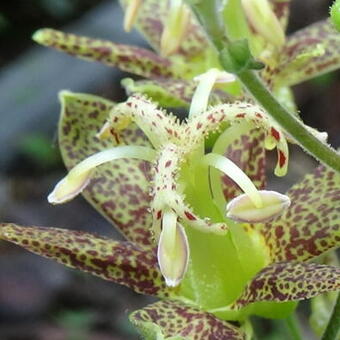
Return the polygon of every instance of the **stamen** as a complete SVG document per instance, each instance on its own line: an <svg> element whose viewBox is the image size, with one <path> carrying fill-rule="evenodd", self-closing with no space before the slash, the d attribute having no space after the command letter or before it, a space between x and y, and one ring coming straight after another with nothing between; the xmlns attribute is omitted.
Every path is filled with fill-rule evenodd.
<svg viewBox="0 0 340 340"><path fill-rule="evenodd" d="M180 46L181 42L182 42L188 27L189 21L190 12L183 0L170 0L169 11L166 21L164 25L164 29L162 33L160 45L161 53L164 56L168 56L176 52Z"/></svg>
<svg viewBox="0 0 340 340"><path fill-rule="evenodd" d="M214 167L224 173L229 177L236 183L237 183L242 190L248 195L251 201L252 201L256 208L262 208L263 204L261 197L257 189L248 176L234 163L232 161L221 155L210 153L202 157L202 162L207 165Z"/></svg>
<svg viewBox="0 0 340 340"><path fill-rule="evenodd" d="M277 147L278 157L278 162L274 173L279 176L283 176L286 174L288 165L288 149L286 137L277 125L260 107L249 103L235 102L230 104L220 104L188 120L187 126L184 127L182 135L188 140L190 140L189 146L190 145L198 144L212 132L216 132L220 127L223 122L234 123L247 122L258 128L260 128L264 130L267 136L266 147L271 148L275 146Z"/></svg>
<svg viewBox="0 0 340 340"><path fill-rule="evenodd" d="M259 192L264 206L260 209L256 208L253 203L246 194L241 195L235 198L229 202L226 208L227 212L227 217L239 222L255 223L262 222L262 223L267 222L280 215L290 206L290 200L288 196L279 193L274 191L261 190Z"/></svg>
<svg viewBox="0 0 340 340"><path fill-rule="evenodd" d="M136 146L120 146L97 153L87 158L73 168L68 174L68 175L58 182L53 191L49 194L48 199L49 203L56 204L63 203L73 198L81 192L88 184L93 170L98 166L104 163L123 158L134 158L149 161L153 161L156 155L156 151L148 147Z"/></svg>
<svg viewBox="0 0 340 340"><path fill-rule="evenodd" d="M162 229L159 241L157 255L160 269L165 279L167 286L174 287L179 284L186 272L189 258L189 246L187 237L184 229L177 221L177 215L171 209L164 212L162 223Z"/></svg>
<svg viewBox="0 0 340 340"><path fill-rule="evenodd" d="M175 116L171 114L167 114L164 110L159 109L156 104L147 99L146 97L140 94L134 94L128 98L128 100L115 106L110 113L109 121L111 129L110 130L114 135L115 139L119 141L119 133L126 128L129 124L134 123L141 129L155 148L159 148L163 144L171 140L177 140L180 136L180 127Z"/></svg>
<svg viewBox="0 0 340 340"><path fill-rule="evenodd" d="M194 82L195 81L199 82L192 98L191 104L189 112L189 118L197 115L206 110L208 106L209 97L213 88L215 83L226 83L235 81L236 77L232 74L224 71L221 71L215 68L211 68L206 72L194 78Z"/></svg>
<svg viewBox="0 0 340 340"><path fill-rule="evenodd" d="M124 22L124 30L127 32L129 32L134 24L136 20L138 13L138 11L142 3L142 0L130 0L125 11Z"/></svg>

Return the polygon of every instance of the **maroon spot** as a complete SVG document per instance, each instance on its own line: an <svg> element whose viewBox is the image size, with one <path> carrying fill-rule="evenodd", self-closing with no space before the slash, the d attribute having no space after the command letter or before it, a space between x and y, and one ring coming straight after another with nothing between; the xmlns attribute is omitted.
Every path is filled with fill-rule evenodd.
<svg viewBox="0 0 340 340"><path fill-rule="evenodd" d="M281 168L285 165L286 161L286 157L282 151L280 150L278 151L279 159L279 165Z"/></svg>
<svg viewBox="0 0 340 340"><path fill-rule="evenodd" d="M168 168L171 164L172 163L171 160L168 160L165 164L165 168Z"/></svg>
<svg viewBox="0 0 340 340"><path fill-rule="evenodd" d="M271 131L271 133L274 138L278 141L280 140L280 135L278 131L274 128L272 126Z"/></svg>
<svg viewBox="0 0 340 340"><path fill-rule="evenodd" d="M187 211L184 212L184 213L187 218L192 221L196 220L196 217L194 215Z"/></svg>

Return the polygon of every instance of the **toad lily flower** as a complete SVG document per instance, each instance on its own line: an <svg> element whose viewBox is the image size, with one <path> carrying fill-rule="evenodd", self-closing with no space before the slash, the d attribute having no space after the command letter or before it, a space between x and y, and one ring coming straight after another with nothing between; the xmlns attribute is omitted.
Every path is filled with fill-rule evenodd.
<svg viewBox="0 0 340 340"><path fill-rule="evenodd" d="M236 80L216 87L221 70L216 53L193 16L182 7L182 1L170 1L171 19L167 17L169 9L167 1L145 0L122 0L123 7L127 7L126 28L134 26L142 32L156 51L162 51L162 37L173 34L174 21L180 20L180 35L165 47L167 59L146 49L68 34L49 29L40 30L33 36L37 42L88 60L98 61L148 79L139 81L125 80L124 84L130 96L126 102L117 104L96 96L61 92L62 111L59 127L59 144L69 174L59 182L48 198L51 203L62 203L81 193L95 208L119 229L127 241L120 242L86 233L54 228L33 227L27 228L11 224L0 225L0 237L36 253L64 264L129 287L139 293L157 296L161 301L133 313L130 320L149 338L182 337L192 339L245 339L244 331L227 321L236 321L242 325L251 314L272 318L280 318L290 315L298 301L340 289L340 270L336 266L316 264L310 261L340 245L340 180L339 175L322 166L289 190L287 196L265 190L265 151L276 148L278 157L275 173L281 177L286 173L288 162L287 137L259 106L236 99L245 96ZM248 38L266 65L261 75L285 105L293 105L287 87L339 66L338 34L326 20L295 33L273 48L273 43L259 27L249 31L248 24L254 21L254 14L246 11L248 21L236 26L234 16L240 24L243 11L230 11L231 6L242 6L240 1L225 1L224 14L228 30L235 40ZM270 21L275 14L284 31L287 19L289 1L271 0ZM140 92L156 100L164 107L186 107L190 113L187 120L182 122L160 109ZM207 149L204 144L209 136L213 141ZM260 44L267 52L260 54L256 48Z"/></svg>
<svg viewBox="0 0 340 340"><path fill-rule="evenodd" d="M88 185L94 169L102 164L121 158L135 158L153 162L154 168L151 209L153 216L153 233L158 241L158 259L161 270L168 286L177 286L186 272L189 258L189 245L183 223L202 232L211 232L217 234L225 234L228 227L224 220L219 223L211 223L208 218L200 218L185 201L186 187L191 178L183 172L191 172L195 178L196 168L211 166L221 171L235 182L246 193L231 201L227 207L229 217L239 221L258 222L270 220L289 206L289 198L274 192L258 191L247 175L235 164L224 156L213 153L203 155L200 147L209 133L218 129L224 122L229 124L245 122L261 129L272 139L273 133L278 139L277 144L279 159L276 172L287 171L288 150L284 135L272 124L264 112L257 106L244 103L222 104L192 117L185 123L180 124L174 116L168 115L147 99L139 95L133 95L125 102L115 106L110 113L108 120L100 130L99 138L108 136L107 130L111 132L113 141L121 141L120 133L134 123L145 133L154 149L137 145L121 146L105 150L90 156L74 167L65 178L60 181L48 198L50 202L56 204L65 202L80 193ZM200 170L200 176L204 176L207 169ZM68 96L67 92L61 96Z"/></svg>
<svg viewBox="0 0 340 340"><path fill-rule="evenodd" d="M5 223L0 227L1 238L19 245L33 252L117 283L125 285L140 293L158 296L162 300L130 315L131 320L145 336L165 338L179 336L190 339L245 339L244 331L227 321L232 320L242 324L251 313L271 318L285 317L294 310L297 301L340 288L340 271L337 267L312 263L309 261L340 245L340 221L339 217L340 177L329 169L321 167L287 192L292 204L280 216L269 222L237 223L226 216L225 202L248 199L240 205L248 211L246 219L252 220L256 197L255 192L259 193L263 206L258 212L263 212L269 193L263 194L264 172L264 151L263 134L284 136L270 121L261 109L251 104L239 103L218 105L181 123L141 95L133 95L124 103L116 104L96 96L61 92L62 112L59 127L59 142L64 160L72 175L77 168L81 184L75 182L74 189L67 191L58 184L51 198L57 197L56 204L77 194L80 187L85 198L123 233L128 241L119 242L90 234L55 228L25 227ZM216 130L222 124L228 124L227 128L216 141L210 154L204 155L201 146L208 134ZM224 156L223 160L241 157L242 171L225 171L238 186L221 174L226 161L219 163L220 158L211 155ZM111 155L113 150L121 150L111 157L114 161L99 164L104 151ZM237 176L247 176L261 190L255 191ZM90 169L82 167L88 162L97 168L91 170L89 182L83 175ZM110 138L97 134L109 122ZM257 140L254 133L247 139L243 133L251 128L257 131ZM247 196L242 196L240 188L246 191ZM249 210L249 199L255 199Z"/></svg>

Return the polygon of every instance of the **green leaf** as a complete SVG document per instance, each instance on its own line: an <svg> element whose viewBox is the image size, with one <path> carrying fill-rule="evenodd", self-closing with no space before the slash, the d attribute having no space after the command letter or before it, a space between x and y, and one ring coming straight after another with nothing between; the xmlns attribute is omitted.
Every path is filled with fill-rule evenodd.
<svg viewBox="0 0 340 340"><path fill-rule="evenodd" d="M274 71L276 75L275 86L290 86L339 68L340 66L340 35L329 20L318 22L292 34L287 40L280 54L279 62Z"/></svg>
<svg viewBox="0 0 340 340"><path fill-rule="evenodd" d="M88 187L83 192L84 197L105 217L117 227L128 240L142 247L148 247L153 245L150 229L152 224L152 217L148 210L150 198L149 193L149 182L151 178L151 171L147 162L131 159L124 159L105 164L97 168ZM62 110L59 125L59 144L63 159L69 170L81 161L94 153L116 146L116 142L113 137L101 140L96 137L108 117L110 110L114 107L114 103L99 97L85 94L80 94L63 91L60 96ZM143 133L134 125L131 125L121 133L121 140L127 144L150 146Z"/></svg>
<svg viewBox="0 0 340 340"><path fill-rule="evenodd" d="M34 253L54 260L68 267L75 268L113 282L124 285L139 293L163 297L167 297L170 293L165 284L157 264L157 258L154 250L145 251L128 242L122 242L109 239L80 231L72 231L64 229L39 227L24 227L12 224L0 224L0 238L18 245Z"/></svg>
<svg viewBox="0 0 340 340"><path fill-rule="evenodd" d="M321 166L316 169L314 173L307 175L303 181L293 186L287 193L291 200L291 205L287 211L277 220L272 223L257 226L263 235L271 256L272 262L283 261L305 261L318 256L333 248L335 248L340 245L340 175L326 167Z"/></svg>
<svg viewBox="0 0 340 340"><path fill-rule="evenodd" d="M74 35L51 29L40 29L33 35L33 39L40 44L53 48L71 55L87 60L100 62L109 66L114 66L124 71L128 72L148 78L151 77L168 77L173 75L170 61L159 56L149 50L140 47L118 44L109 41L89 38L87 37Z"/></svg>
<svg viewBox="0 0 340 340"><path fill-rule="evenodd" d="M216 339L243 340L245 336L241 330L225 321L220 320L212 315L201 310L177 303L168 301L161 301L148 306L140 310L133 312L130 316L130 320L138 329L143 336L148 340L158 339L177 340L183 339L188 340L193 339L197 340Z"/></svg>
<svg viewBox="0 0 340 340"><path fill-rule="evenodd" d="M253 280L249 282L242 294L231 307L235 309L241 308L251 303L262 301L270 301L281 302L302 300L311 298L323 293L340 289L340 268L332 266L322 265L311 263L287 262L280 262L268 266L258 273Z"/></svg>

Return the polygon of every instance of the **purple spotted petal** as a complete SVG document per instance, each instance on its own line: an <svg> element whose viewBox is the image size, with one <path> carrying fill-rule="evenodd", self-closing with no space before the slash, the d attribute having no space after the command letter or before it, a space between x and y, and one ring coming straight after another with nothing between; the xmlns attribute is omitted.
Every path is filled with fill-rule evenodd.
<svg viewBox="0 0 340 340"><path fill-rule="evenodd" d="M100 62L110 66L114 66L119 68L124 71L128 72L148 78L151 77L168 77L173 75L170 69L171 65L170 61L159 56L149 50L140 47L118 44L109 41L96 39L64 33L53 29L41 29L34 34L33 39L37 42L43 45L54 48L65 53L87 60Z"/></svg>
<svg viewBox="0 0 340 340"><path fill-rule="evenodd" d="M247 285L243 293L233 305L235 309L240 308L250 303L262 301L273 301L277 302L294 301L308 299L323 293L331 291L335 291L340 289L340 268L336 267L311 263L285 262L281 262L270 265L257 274L253 280Z"/></svg>
<svg viewBox="0 0 340 340"><path fill-rule="evenodd" d="M290 86L317 76L324 73L340 68L340 37L339 33L328 20L318 22L303 29L289 36L284 47L280 54L280 59L277 68L273 71L275 75L277 84L281 86ZM302 56L307 54L311 54L311 56Z"/></svg>
<svg viewBox="0 0 340 340"><path fill-rule="evenodd" d="M322 166L316 169L314 173L306 176L304 180L291 188L287 193L291 200L291 206L280 218L273 223L259 226L259 230L261 231L270 250L272 261L293 261L291 260L305 261L318 256L331 249L340 245L340 175L327 168Z"/></svg>
<svg viewBox="0 0 340 340"><path fill-rule="evenodd" d="M165 297L169 296L169 293L157 265L157 258L155 252L151 250L145 251L128 242L120 242L78 231L72 231L64 229L37 227L23 227L12 224L2 224L0 227L0 237L3 239L18 245L36 254L52 259L71 268L75 268L113 282L127 286L137 292L150 295L154 295Z"/></svg>
<svg viewBox="0 0 340 340"><path fill-rule="evenodd" d="M151 176L149 166L146 162L132 159L124 159L105 164L97 168L90 183L83 192L84 197L103 215L117 227L128 240L143 247L153 245L150 230L152 219L149 209L149 184ZM66 92L61 93L62 111L59 126L59 144L63 158L68 170L87 157L95 153L116 146L116 141L112 138L100 140L95 136L100 130L108 117L109 111L113 108L114 103L96 96ZM131 125L121 133L121 140L127 144L150 146L142 133L135 125Z"/></svg>
<svg viewBox="0 0 340 340"><path fill-rule="evenodd" d="M204 340L213 339L244 340L245 336L243 332L235 326L225 321L220 320L211 314L202 311L182 304L168 301L160 301L135 312L130 315L130 320L138 329L145 338L152 339L165 339L179 337L187 339Z"/></svg>
<svg viewBox="0 0 340 340"><path fill-rule="evenodd" d="M142 93L147 95L148 97L157 102L163 107L187 107L190 105L192 97L197 86L197 83L193 81L174 79L165 79L141 80L135 81L129 78L122 80L122 84L129 95L136 93ZM211 93L210 100L211 105L223 102L230 102L232 97L222 90L215 90Z"/></svg>

